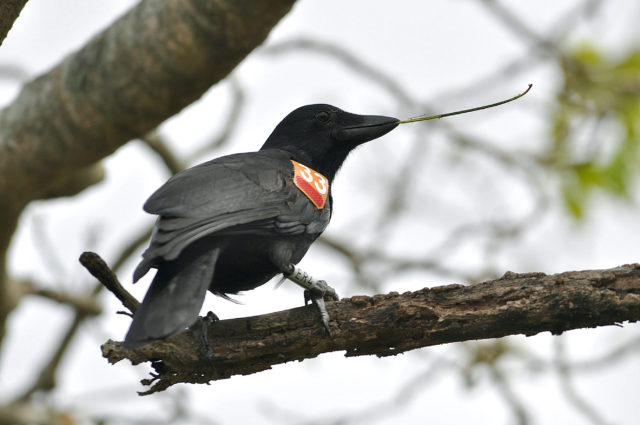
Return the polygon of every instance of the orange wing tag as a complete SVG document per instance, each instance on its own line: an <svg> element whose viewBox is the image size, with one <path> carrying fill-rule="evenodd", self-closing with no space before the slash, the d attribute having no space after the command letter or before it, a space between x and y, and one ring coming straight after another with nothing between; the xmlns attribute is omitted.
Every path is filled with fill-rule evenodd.
<svg viewBox="0 0 640 425"><path fill-rule="evenodd" d="M294 183L311 201L318 209L322 209L324 207L329 191L329 182L323 175L298 162L291 160L294 167Z"/></svg>

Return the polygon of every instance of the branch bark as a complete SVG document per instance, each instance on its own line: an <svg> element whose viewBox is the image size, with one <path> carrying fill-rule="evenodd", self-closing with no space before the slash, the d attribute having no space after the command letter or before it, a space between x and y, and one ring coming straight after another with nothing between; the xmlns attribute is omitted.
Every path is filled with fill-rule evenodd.
<svg viewBox="0 0 640 425"><path fill-rule="evenodd" d="M141 381L150 389L140 394L149 394L163 390L176 383L204 383L240 374L244 375L270 369L272 365L315 357L321 353L344 350L346 357L364 355L390 356L421 347L469 340L504 337L508 335L523 334L528 336L547 331L557 335L567 330L618 324L624 321L640 321L640 264L633 264L605 270L575 271L552 275L540 273L519 274L508 272L500 279L468 286L448 285L399 294L394 292L384 295L351 297L327 305L331 318L332 338L328 337L320 325L316 310L310 306L259 316L214 322L207 326L207 340L213 351L212 368L202 352L198 338L190 331L132 350L125 349L120 342L109 340L102 347L104 357L112 364L126 358L134 364L150 361L155 370L154 378Z"/></svg>
<svg viewBox="0 0 640 425"><path fill-rule="evenodd" d="M0 194L27 201L39 195L44 182L93 163L109 154L129 140L146 133L197 99L213 84L226 76L247 54L264 40L271 29L292 6L294 0L254 0L213 2L206 0L145 0L48 73L27 84L14 102L0 113Z"/></svg>
<svg viewBox="0 0 640 425"><path fill-rule="evenodd" d="M27 1L28 0L3 0L0 4L0 45L1 45L15 22Z"/></svg>

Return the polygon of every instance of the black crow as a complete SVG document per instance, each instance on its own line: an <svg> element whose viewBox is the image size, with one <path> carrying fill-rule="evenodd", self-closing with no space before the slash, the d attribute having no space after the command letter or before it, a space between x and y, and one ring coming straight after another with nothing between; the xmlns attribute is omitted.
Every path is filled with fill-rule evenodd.
<svg viewBox="0 0 640 425"><path fill-rule="evenodd" d="M351 114L331 105L318 104L300 107L292 112L279 123L259 151L229 155L209 161L178 173L171 178L145 202L144 211L158 216L149 246L134 273L134 283L154 267L157 272L125 338L125 347L134 348L181 331L196 321L207 290L222 296L256 288L280 273L311 291L311 296L320 309L325 327L329 329L323 295L336 293L322 281L315 280L295 266L303 257L313 242L327 228L332 212L331 190L334 177L350 151L359 145L382 136L396 127L399 120L391 117Z"/></svg>

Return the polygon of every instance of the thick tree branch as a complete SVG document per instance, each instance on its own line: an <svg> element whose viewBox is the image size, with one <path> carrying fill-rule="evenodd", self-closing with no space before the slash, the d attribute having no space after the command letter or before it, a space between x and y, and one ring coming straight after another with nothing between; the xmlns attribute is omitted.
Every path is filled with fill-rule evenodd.
<svg viewBox="0 0 640 425"><path fill-rule="evenodd" d="M15 22L27 1L28 0L3 0L0 4L0 45L1 45Z"/></svg>
<svg viewBox="0 0 640 425"><path fill-rule="evenodd" d="M153 379L142 381L151 388L144 395L163 390L178 382L203 383L240 374L249 374L268 369L275 364L315 357L321 353L345 350L347 356L371 355L387 356L426 346L470 340L502 337L507 335L524 334L528 336L547 331L558 334L566 330L617 324L622 321L640 321L640 265L634 264L606 270L579 271L550 275L540 273L518 274L509 272L499 279L469 286L450 285L401 294L395 293L372 296L357 296L328 304L333 338L328 337L321 326L315 309L310 306L260 316L213 322L208 327L208 341L213 350L213 369L201 353L198 340L188 332L133 350L126 350L120 342L108 341L102 346L104 356L113 364L127 357L134 364L151 361L156 371Z"/></svg>
<svg viewBox="0 0 640 425"><path fill-rule="evenodd" d="M291 7L294 0L254 0L213 2L206 0L145 0L48 73L27 84L14 102L0 113L0 171L0 194L27 201L38 195L44 182L93 163L109 154L132 138L145 134L160 123L200 97L210 86L225 77L247 54L264 40L272 28Z"/></svg>
<svg viewBox="0 0 640 425"><path fill-rule="evenodd" d="M105 176L105 171L102 163L96 163L85 167L80 168L71 173L62 175L57 179L43 186L42 191L38 194L38 198L43 200L75 195L81 192L88 187L101 182Z"/></svg>

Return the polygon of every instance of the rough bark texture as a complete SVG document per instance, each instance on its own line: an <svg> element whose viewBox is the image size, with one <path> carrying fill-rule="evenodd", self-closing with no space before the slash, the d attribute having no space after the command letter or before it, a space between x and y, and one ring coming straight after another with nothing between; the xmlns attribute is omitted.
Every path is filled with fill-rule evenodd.
<svg viewBox="0 0 640 425"><path fill-rule="evenodd" d="M27 1L28 0L3 0L0 3L0 45L1 45L15 22Z"/></svg>
<svg viewBox="0 0 640 425"><path fill-rule="evenodd" d="M132 138L142 135L198 98L213 84L223 78L254 48L264 40L273 26L292 6L293 0L256 0L212 2L207 0L145 0L88 43L49 72L26 85L16 100L0 113L0 198L6 203L20 206L40 195L48 182L81 167L85 167L106 156Z"/></svg>
<svg viewBox="0 0 640 425"><path fill-rule="evenodd" d="M528 336L547 331L557 334L567 330L616 324L625 321L640 321L640 265L634 264L606 270L568 272L554 275L540 273L518 274L509 272L499 279L469 286L449 285L400 294L394 293L372 296L357 296L328 304L333 338L328 337L321 326L315 309L310 306L260 316L214 322L207 326L208 341L213 351L212 368L202 353L196 333L188 332L133 350L125 350L121 343L109 340L102 346L103 354L112 364L127 358L134 364L150 361L158 375L142 382L152 387L144 394L160 391L178 382L203 383L240 374L249 374L268 369L275 364L315 357L321 353L345 350L347 356L372 355L387 356L426 346L469 340L503 337L507 335L524 334Z"/></svg>
<svg viewBox="0 0 640 425"><path fill-rule="evenodd" d="M28 201L41 192L45 182L78 168L87 166L111 153L125 142L150 130L201 96L210 86L224 77L254 48L264 40L273 26L291 7L293 0L268 1L256 0L211 2L207 0L145 0L88 43L49 72L26 85L18 97L11 105L0 112L0 194ZM15 176L24 176L18 182Z"/></svg>
<svg viewBox="0 0 640 425"><path fill-rule="evenodd" d="M263 42L273 27L290 9L295 0L143 0L134 8L50 71L25 85L15 101L0 112L0 244L0 342L4 333L4 321L17 302L5 273L6 251L21 211L31 200L72 194L101 179L102 169L94 164L130 140L144 134L200 97L209 87L223 78L257 46ZM12 2L3 2L0 12ZM1 22L10 21L2 15Z"/></svg>

